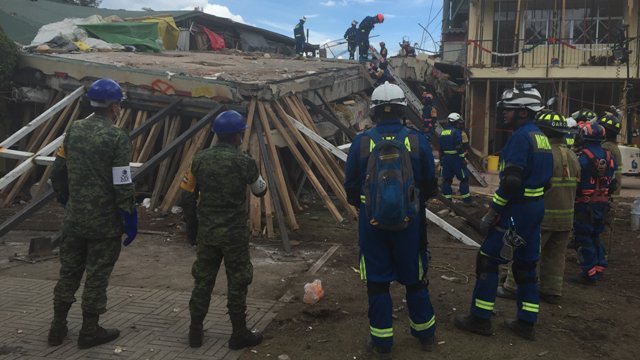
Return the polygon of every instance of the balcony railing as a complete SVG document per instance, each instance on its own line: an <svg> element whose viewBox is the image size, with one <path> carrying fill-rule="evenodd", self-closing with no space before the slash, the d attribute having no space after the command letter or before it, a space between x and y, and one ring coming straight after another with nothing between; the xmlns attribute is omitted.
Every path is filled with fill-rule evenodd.
<svg viewBox="0 0 640 360"><path fill-rule="evenodd" d="M552 67L613 66L626 65L626 61L630 61L630 65L637 66L636 55L637 42L632 40L629 44L630 55L625 57L624 50L618 44L574 44L568 39L558 39L552 38L535 43L523 40L507 42L503 41L499 44L492 40L468 40L467 50L469 67L510 68L548 68Z"/></svg>

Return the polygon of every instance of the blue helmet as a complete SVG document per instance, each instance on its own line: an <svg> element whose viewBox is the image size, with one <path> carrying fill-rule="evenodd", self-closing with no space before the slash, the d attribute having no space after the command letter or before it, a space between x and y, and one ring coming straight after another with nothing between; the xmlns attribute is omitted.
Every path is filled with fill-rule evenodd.
<svg viewBox="0 0 640 360"><path fill-rule="evenodd" d="M601 142L605 140L606 131L604 127L599 124L595 122L586 122L581 129L581 133L582 137L585 141L596 142Z"/></svg>
<svg viewBox="0 0 640 360"><path fill-rule="evenodd" d="M100 79L92 83L87 93L87 97L91 100L91 105L95 107L106 107L113 102L118 102L122 100L124 96L120 86L115 80L104 78L106 79Z"/></svg>
<svg viewBox="0 0 640 360"><path fill-rule="evenodd" d="M246 125L244 117L236 111L232 110L228 110L221 113L215 118L212 129L212 132L219 134L228 134L237 133L242 131L246 129Z"/></svg>

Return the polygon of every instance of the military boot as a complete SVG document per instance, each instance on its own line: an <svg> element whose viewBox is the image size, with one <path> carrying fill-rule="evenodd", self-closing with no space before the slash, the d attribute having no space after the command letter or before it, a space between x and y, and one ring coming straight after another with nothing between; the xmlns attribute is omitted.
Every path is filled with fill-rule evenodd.
<svg viewBox="0 0 640 360"><path fill-rule="evenodd" d="M57 346L61 345L68 332L67 321L67 316L71 306L71 303L58 303L54 305L54 317L52 321L48 336L48 344L51 346Z"/></svg>
<svg viewBox="0 0 640 360"><path fill-rule="evenodd" d="M263 338L262 334L258 332L253 332L246 328L246 315L242 313L240 314L230 314L232 324L233 332L228 344L229 348L233 350L239 350L244 348L256 346L262 342Z"/></svg>
<svg viewBox="0 0 640 360"><path fill-rule="evenodd" d="M83 322L78 339L78 347L81 349L85 349L107 343L118 338L120 333L118 329L105 329L98 325L99 315L85 312L83 312Z"/></svg>
<svg viewBox="0 0 640 360"><path fill-rule="evenodd" d="M534 324L530 323L520 320L505 320L505 325L514 333L524 339L531 341L535 341L535 329Z"/></svg>
<svg viewBox="0 0 640 360"><path fill-rule="evenodd" d="M486 336L490 336L493 335L493 331L492 324L490 319L483 319L472 314L467 315L456 315L454 322L456 327L462 330Z"/></svg>
<svg viewBox="0 0 640 360"><path fill-rule="evenodd" d="M202 346L203 340L203 324L204 316L192 316L189 331L189 346L193 348L198 348Z"/></svg>
<svg viewBox="0 0 640 360"><path fill-rule="evenodd" d="M431 352L435 350L436 343L435 339L435 335L430 335L432 336L428 336L421 338L419 338L420 346L422 351Z"/></svg>
<svg viewBox="0 0 640 360"><path fill-rule="evenodd" d="M372 338L368 334L366 344L366 349L369 353L374 355L377 360L392 360L392 349L389 347L385 347L374 344Z"/></svg>

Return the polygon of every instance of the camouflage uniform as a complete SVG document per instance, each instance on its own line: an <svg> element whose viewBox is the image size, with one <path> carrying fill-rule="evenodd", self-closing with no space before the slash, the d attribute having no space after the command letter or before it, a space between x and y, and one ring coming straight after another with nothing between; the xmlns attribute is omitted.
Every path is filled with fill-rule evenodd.
<svg viewBox="0 0 640 360"><path fill-rule="evenodd" d="M82 299L82 308L84 312L95 314L105 313L106 309L108 280L120 253L120 242L123 231L123 221L118 211L131 212L134 205L134 188L128 166L131 155L130 140L126 132L114 126L108 118L96 115L76 122L68 129L63 145L56 155L51 178L54 190L59 200L66 201L63 229L63 239L60 250L60 277L54 291L54 307L75 302L75 296L85 269L87 274Z"/></svg>
<svg viewBox="0 0 640 360"><path fill-rule="evenodd" d="M195 280L190 303L191 318L202 318L206 316L219 267L224 259L228 284L228 308L230 316L240 315L244 318L248 288L253 276L253 269L250 259L248 217L246 202L247 198L247 185L254 183L260 177L255 161L231 145L221 144L199 152L193 159L190 170L185 174L181 187L183 190L181 202L184 208L185 218L188 224L198 224L197 241L197 257L192 268L192 274Z"/></svg>
<svg viewBox="0 0 640 360"><path fill-rule="evenodd" d="M607 248L606 246L607 254L610 250L611 244L613 234L612 234L614 226L614 221L616 214L618 201L620 197L620 193L622 186L622 160L620 151L618 145L615 141L607 140L602 143L602 148L610 152L618 165L618 167L615 172L616 185L617 185L615 190L611 195L611 200L609 206L609 210L604 220L605 228L604 232L608 234L609 240Z"/></svg>
<svg viewBox="0 0 640 360"><path fill-rule="evenodd" d="M549 138L552 149L554 169L551 181L551 188L545 192L544 198L545 204L545 211L543 221L541 225L541 252L539 264L540 293L546 295L561 296L565 265L565 253L570 239L573 226L575 195L581 170L577 157L573 151L568 148L564 138ZM509 268L507 278L503 286L506 290L516 291L516 285L512 272Z"/></svg>

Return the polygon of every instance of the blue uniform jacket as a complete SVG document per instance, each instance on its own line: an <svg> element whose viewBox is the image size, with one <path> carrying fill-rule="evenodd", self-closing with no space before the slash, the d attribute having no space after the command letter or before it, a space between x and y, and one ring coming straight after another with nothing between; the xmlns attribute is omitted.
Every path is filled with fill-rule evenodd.
<svg viewBox="0 0 640 360"><path fill-rule="evenodd" d="M462 142L462 137L461 130L453 126L449 125L442 131L439 138L440 150L443 155L464 156L464 150Z"/></svg>
<svg viewBox="0 0 640 360"><path fill-rule="evenodd" d="M375 18L371 16L367 16L359 23L358 30L358 39L359 41L363 41L368 38L371 31L374 28L375 24Z"/></svg>
<svg viewBox="0 0 640 360"><path fill-rule="evenodd" d="M344 39L348 41L346 42L352 43L356 41L358 32L356 27L354 26L350 26L346 31L344 35Z"/></svg>
<svg viewBox="0 0 640 360"><path fill-rule="evenodd" d="M550 144L548 139L532 121L528 121L514 132L502 150L500 157L500 175L501 183L494 195L491 205L494 210L501 212L511 202L524 200L528 198L533 199L542 198L544 194L544 189L550 181L553 171L553 158ZM504 176L504 169L513 166L522 168L523 176L521 189L514 194L507 194L504 189L502 181Z"/></svg>
<svg viewBox="0 0 640 360"><path fill-rule="evenodd" d="M302 37L302 39L305 39L304 28L304 22L300 21L294 28L294 34L296 38Z"/></svg>
<svg viewBox="0 0 640 360"><path fill-rule="evenodd" d="M579 155L579 161L581 168L581 176L577 191L577 198L594 191L596 185L590 182L594 171L591 164L592 162L584 152ZM606 154L600 143L590 142L585 142L584 149L591 151L596 159L606 159ZM618 165L612 153L610 157L613 164L608 164L609 168L605 174L605 176L609 181L600 185L607 189L608 189L615 175L615 170Z"/></svg>

